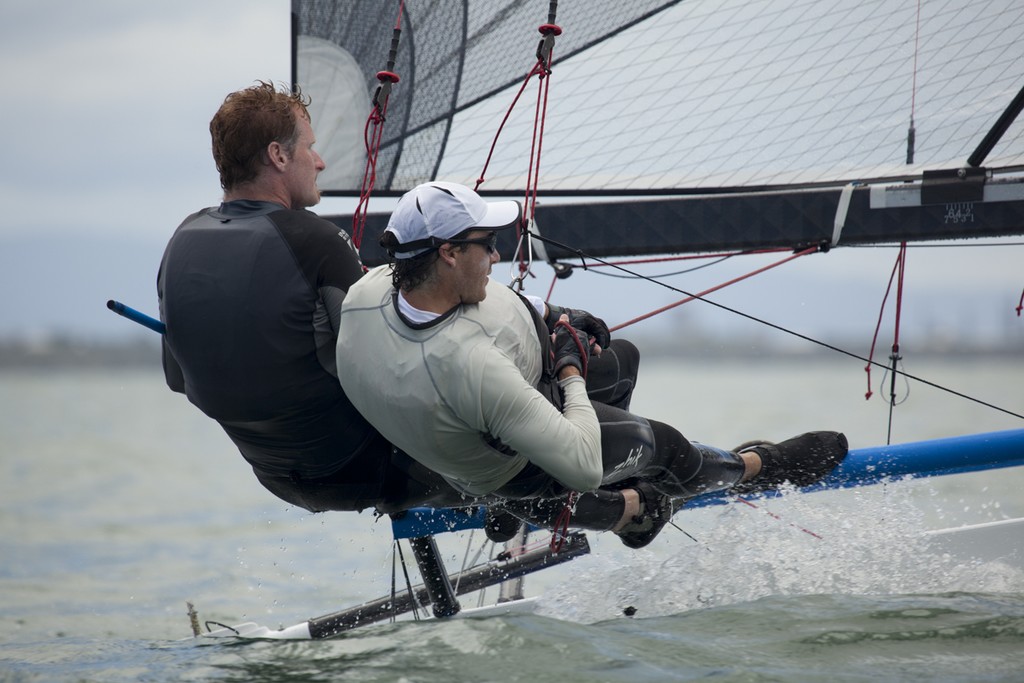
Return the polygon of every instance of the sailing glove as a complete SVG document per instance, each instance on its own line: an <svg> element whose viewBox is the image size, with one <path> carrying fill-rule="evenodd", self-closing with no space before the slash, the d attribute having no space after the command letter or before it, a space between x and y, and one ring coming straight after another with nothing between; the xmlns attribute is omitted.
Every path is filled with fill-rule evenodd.
<svg viewBox="0 0 1024 683"><path fill-rule="evenodd" d="M605 350L609 347L611 339L609 328L603 320L582 309L574 309L562 307L547 303L548 311L545 322L549 330L554 333L559 319L563 314L567 315L571 326L586 333L586 335L581 335L581 340L586 338L592 348L595 343Z"/></svg>
<svg viewBox="0 0 1024 683"><path fill-rule="evenodd" d="M564 324L556 326L552 350L554 361L554 371L556 378L562 368L570 365L576 368L584 378L586 377L588 349L586 331L572 328L568 325ZM576 336L571 333L570 329L574 329Z"/></svg>

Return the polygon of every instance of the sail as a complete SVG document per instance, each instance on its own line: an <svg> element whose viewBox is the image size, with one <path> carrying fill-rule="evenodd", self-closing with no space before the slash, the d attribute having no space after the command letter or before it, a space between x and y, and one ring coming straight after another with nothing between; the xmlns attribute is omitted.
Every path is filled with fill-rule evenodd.
<svg viewBox="0 0 1024 683"><path fill-rule="evenodd" d="M314 99L314 125L328 169L320 178L325 194L358 194L365 162L363 126L402 4L401 37L394 70L401 79L392 92L374 191L394 195L433 178L474 185L481 174L492 140L518 88L536 60L534 51L552 4L562 31L555 42L539 184L542 196L653 196L662 198L539 206L538 224L567 243L595 249L597 254L691 251L720 248L1021 233L1024 223L1023 194L1015 181L993 188L992 175L1024 170L1024 123L1011 116L982 155L978 146L1024 89L1024 6L1011 1L923 0L917 3L718 0L647 2L640 0L434 2L430 0L293 0L297 84ZM526 186L535 114L533 102L519 103L502 132L480 191L521 193ZM917 181L911 195L873 192L867 186L884 180ZM642 226L646 232L622 247L621 225ZM978 172L955 174L969 165Z"/></svg>
<svg viewBox="0 0 1024 683"><path fill-rule="evenodd" d="M326 194L358 194L364 165L350 163L351 154L363 155L363 125L370 108L371 97L378 84L377 73L385 69L393 28L400 22L401 34L394 70L400 78L391 99L378 168L377 191L399 193L438 176L440 166L452 163L446 154L449 139L463 140L495 129L500 119L491 119L482 128L460 131L454 117L490 99L501 103L500 93L519 83L533 65L539 26L548 20L548 0L487 0L482 2L419 0L292 0L295 82L313 99L313 117L320 151L329 167L320 184ZM570 57L675 3L649 0L590 0L561 3L557 20L571 22L573 29L558 40L558 52ZM338 118L348 118L352 101L358 103L359 113L352 116L353 130L324 135L320 127L332 130ZM479 174L483 151L477 138L470 168L458 180L470 183L469 176Z"/></svg>

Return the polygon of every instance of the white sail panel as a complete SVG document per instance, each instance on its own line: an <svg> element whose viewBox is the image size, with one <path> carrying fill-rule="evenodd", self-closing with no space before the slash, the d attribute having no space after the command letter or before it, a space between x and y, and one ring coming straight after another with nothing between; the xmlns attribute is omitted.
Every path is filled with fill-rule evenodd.
<svg viewBox="0 0 1024 683"><path fill-rule="evenodd" d="M555 64L543 151L542 187L548 191L592 189L647 190L817 183L919 173L924 169L960 167L1024 83L1024 7L1007 2L922 2L919 38L915 5L877 1L852 4L814 1L787 3L708 0L684 2L585 52ZM512 95L509 91L456 115L437 177L469 183L478 176L490 140L480 131L494 131ZM523 188L534 114L532 103L522 104L503 133L484 187L491 190ZM1024 139L1016 123L985 162L994 166L1015 166L1024 161ZM907 164L907 140L912 112L916 131L914 164Z"/></svg>
<svg viewBox="0 0 1024 683"><path fill-rule="evenodd" d="M327 167L319 176L319 182L325 187L358 187L362 182L366 158L363 136L366 105L368 95L364 78L357 62L348 51L335 43L310 36L300 36L297 46L297 69L307 75L302 91L310 98L309 113L315 125L316 145Z"/></svg>

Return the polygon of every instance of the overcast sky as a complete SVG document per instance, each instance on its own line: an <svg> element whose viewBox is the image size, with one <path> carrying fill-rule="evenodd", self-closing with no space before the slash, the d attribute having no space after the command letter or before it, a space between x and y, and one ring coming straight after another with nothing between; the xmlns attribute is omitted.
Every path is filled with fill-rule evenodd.
<svg viewBox="0 0 1024 683"><path fill-rule="evenodd" d="M289 3L285 0L178 0L158 3L112 0L69 3L55 0L2 0L3 18L0 22L0 68L6 77L0 119L6 132L2 190L4 213L0 230L5 236L18 233L132 235L167 232L165 220L218 200L219 188L209 149L207 126L224 95L262 78L289 83Z"/></svg>
<svg viewBox="0 0 1024 683"><path fill-rule="evenodd" d="M210 154L208 122L227 93L251 85L257 78L290 83L290 3L286 0L178 0L158 3L129 0L101 0L71 3L53 0L0 0L0 70L5 78L0 105L0 122L5 133L0 182L0 336L59 331L78 336L104 336L124 331L123 323L102 311L106 298L119 298L151 313L155 312L155 275L163 245L185 215L220 201L219 179Z"/></svg>
<svg viewBox="0 0 1024 683"><path fill-rule="evenodd" d="M116 298L155 314L155 275L164 243L185 215L220 201L218 178L209 151L208 122L225 95L261 79L290 82L290 3L286 0L179 0L163 3L116 0L77 2L0 0L0 71L6 76L0 104L4 149L0 179L0 337L57 330L86 337L122 333L130 324L113 318L102 306L107 298ZM985 249L954 258L935 253L912 264L911 283L932 300L922 319L956 328L958 317L970 314L1005 331L1014 325L1010 311L1024 283L1019 256ZM878 257L867 268L864 255L837 255L736 294L739 305L772 318L772 309L758 311L756 296L778 301L778 314L792 313L794 288L804 291L799 306L816 312L794 322L795 326L837 316L825 307L857 306L856 325L869 336L891 266L891 256ZM589 286L567 284L563 296L579 297L598 310L616 304L610 323L678 298L674 294L641 290L635 295L591 295ZM822 274L838 277L831 291L810 282ZM976 288L989 298L977 305L959 302ZM338 211L338 200L322 204L323 211ZM968 276L955 283L949 276L954 272ZM684 284L696 291L706 284ZM546 293L547 280L535 293Z"/></svg>

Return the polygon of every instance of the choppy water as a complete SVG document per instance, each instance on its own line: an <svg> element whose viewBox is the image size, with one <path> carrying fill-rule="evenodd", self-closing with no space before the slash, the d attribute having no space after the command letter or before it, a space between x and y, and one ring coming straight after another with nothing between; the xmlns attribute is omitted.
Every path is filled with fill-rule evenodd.
<svg viewBox="0 0 1024 683"><path fill-rule="evenodd" d="M178 396L165 390L158 371L0 374L0 681L517 681L670 681L1024 680L1024 573L1008 565L952 556L927 544L924 530L1024 515L1024 471L1008 470L792 497L751 508L737 504L680 513L675 520L689 536L669 527L649 550L630 553L612 538L595 536L589 556L528 579L527 593L545 598L538 614L441 623L406 622L357 631L327 642L239 642L191 640L185 601L193 601L203 620L289 625L388 593L392 566L388 525L365 514L308 515L265 494L224 436ZM678 425L693 439L728 446L751 437L781 438L808 428L842 428L856 448L886 441L885 404L863 401L863 373L858 366L771 360L767 363L647 363L634 409ZM909 401L896 409L893 441L1022 427L1019 420L926 388L914 387ZM965 364L923 363L910 371L1019 413L1024 410L1024 361ZM462 539L443 540L450 567L462 562Z"/></svg>

